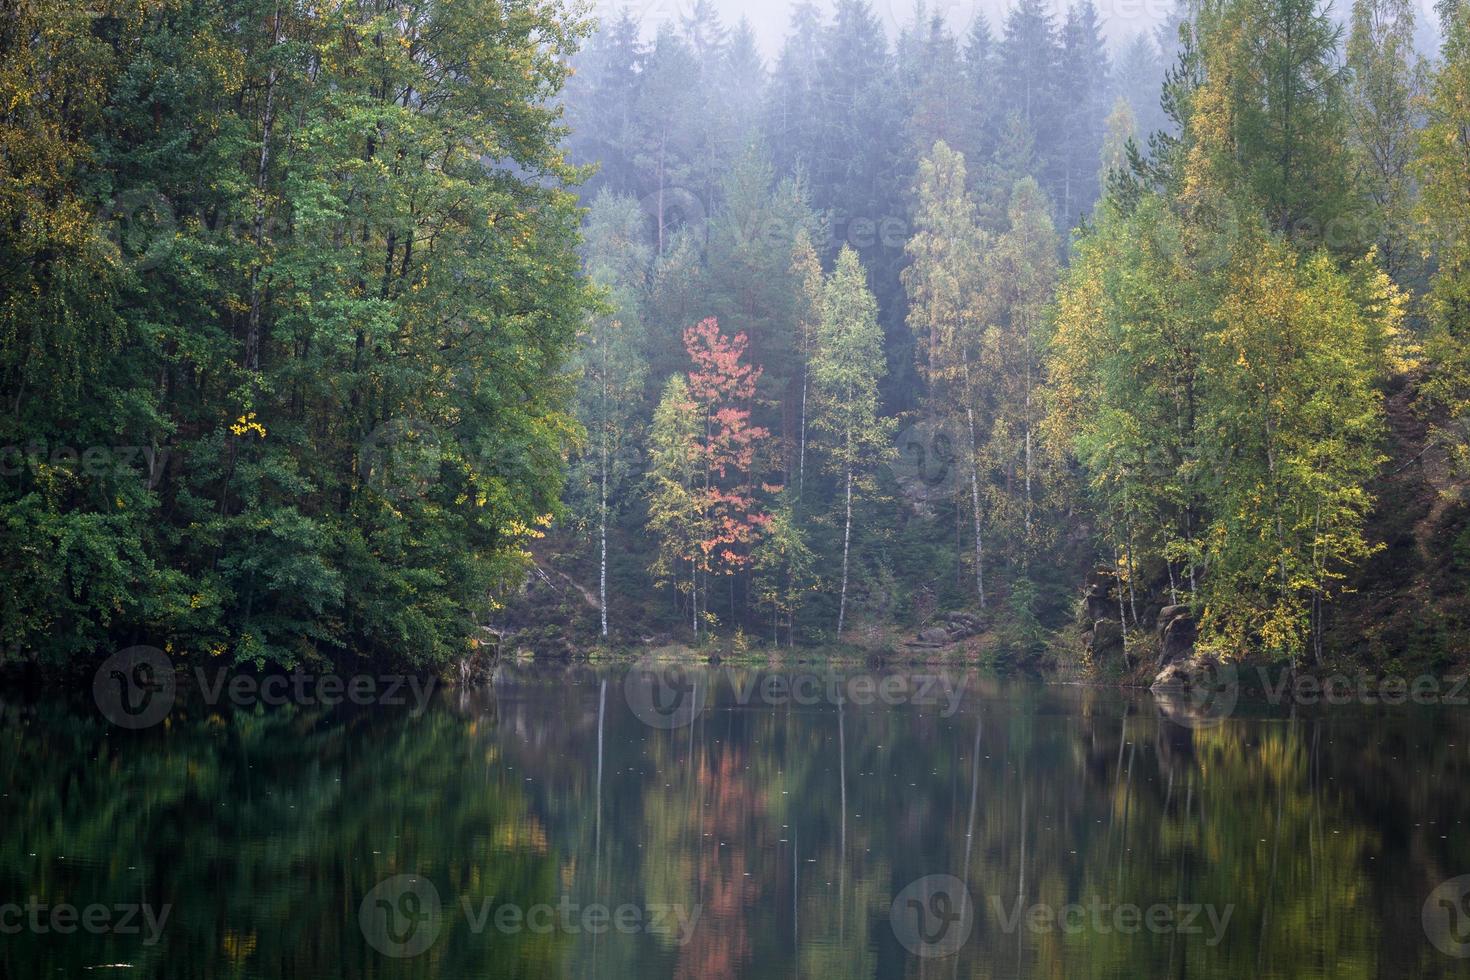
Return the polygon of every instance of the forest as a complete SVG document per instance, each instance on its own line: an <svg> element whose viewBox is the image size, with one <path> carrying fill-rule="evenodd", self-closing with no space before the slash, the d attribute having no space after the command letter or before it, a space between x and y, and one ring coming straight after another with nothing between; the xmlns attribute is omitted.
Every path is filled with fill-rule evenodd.
<svg viewBox="0 0 1470 980"><path fill-rule="evenodd" d="M499 652L572 657L670 647L720 655L779 650L967 658L1034 669L1147 675L1189 650L1279 664L1454 667L1470 655L1470 508L1462 498L1470 446L1470 12L1442 0L1429 24L1408 0L1186 0L1164 22L1112 43L1091 0L1058 9L1025 0L961 33L920 2L894 38L866 0L795 5L779 52L767 59L749 23L726 24L707 0L651 31L632 10L593 12L561 0L105 0L25 0L0 19L0 640L7 659L62 666L129 643L260 667L385 661L432 669Z"/></svg>

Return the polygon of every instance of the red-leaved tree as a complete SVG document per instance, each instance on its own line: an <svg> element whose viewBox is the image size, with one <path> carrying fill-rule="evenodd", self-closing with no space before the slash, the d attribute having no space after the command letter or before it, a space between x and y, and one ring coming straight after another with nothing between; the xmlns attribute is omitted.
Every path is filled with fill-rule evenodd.
<svg viewBox="0 0 1470 980"><path fill-rule="evenodd" d="M700 541L706 572L731 577L749 564L752 549L770 519L759 503L753 469L769 430L750 424L751 405L762 368L741 362L747 347L747 336L738 332L732 339L722 334L716 319L710 318L684 331L684 344L694 367L689 373L689 389L705 430L701 448L705 464L705 484L700 502L708 535Z"/></svg>

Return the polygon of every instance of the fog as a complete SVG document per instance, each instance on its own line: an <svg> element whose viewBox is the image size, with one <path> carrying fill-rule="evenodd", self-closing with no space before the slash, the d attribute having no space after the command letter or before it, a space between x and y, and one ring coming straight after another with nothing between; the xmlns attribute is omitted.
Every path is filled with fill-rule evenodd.
<svg viewBox="0 0 1470 980"><path fill-rule="evenodd" d="M797 4L794 0L712 0L726 24L736 24L743 17L748 19L760 40L763 53L770 59L776 54L785 35L790 14ZM1096 4L1107 38L1116 45L1159 24L1175 5L1175 0L1104 0ZM977 19L983 16L997 32L1003 21L1008 4L1001 0L931 0L918 6L928 16L940 12L957 35L966 35ZM662 23L679 23L694 8L695 0L633 0L628 3L599 3L599 13L627 8L642 23L646 34L651 37ZM873 0L872 8L893 38L904 25L914 22L916 6L914 0ZM1068 4L1063 0L1050 0L1046 5L1059 22L1063 18ZM815 0L814 5L826 15L834 5L833 0Z"/></svg>

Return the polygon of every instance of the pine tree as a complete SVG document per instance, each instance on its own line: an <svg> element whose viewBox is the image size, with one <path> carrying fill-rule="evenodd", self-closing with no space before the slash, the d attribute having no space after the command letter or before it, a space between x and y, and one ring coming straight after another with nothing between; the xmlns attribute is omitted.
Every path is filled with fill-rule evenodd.
<svg viewBox="0 0 1470 980"><path fill-rule="evenodd" d="M904 119L911 149L908 155L912 160L923 154L939 140L958 146L974 125L970 93L955 81L964 75L964 66L958 43L941 15L934 14L924 23L917 22L907 29L900 45L898 70L904 98Z"/></svg>
<svg viewBox="0 0 1470 980"><path fill-rule="evenodd" d="M1060 201L1068 134L1057 122L1063 109L1059 87L1062 54L1055 22L1042 0L1019 0L1007 13L998 57L997 84L1000 95L998 110L1006 125L1015 133L1029 134L1035 156L1032 170L1007 169L1002 175L1006 185L1025 176L1038 176L1054 200Z"/></svg>
<svg viewBox="0 0 1470 980"><path fill-rule="evenodd" d="M1203 93L1196 99L1193 127L1220 187L1249 195L1274 230L1288 234L1310 248L1325 243L1345 251L1356 251L1347 159L1346 71L1336 64L1342 31L1317 0L1232 0L1201 24L1201 55L1207 79Z"/></svg>
<svg viewBox="0 0 1470 980"><path fill-rule="evenodd" d="M754 30L747 19L742 18L733 32L725 51L723 65L717 83L720 91L719 108L721 115L720 127L727 156L733 156L758 138L763 110L766 103L767 71Z"/></svg>
<svg viewBox="0 0 1470 980"><path fill-rule="evenodd" d="M1098 192L1094 177L1103 142L1110 71L1096 9L1090 0L1083 0L1069 8L1062 30L1058 89L1061 124L1065 137L1059 149L1059 186L1055 192L1060 222L1067 227L1090 211Z"/></svg>
<svg viewBox="0 0 1470 980"><path fill-rule="evenodd" d="M970 129L951 145L968 160L978 163L992 159L999 141L1002 118L999 112L998 69L997 45L987 19L979 13L965 39L964 58L964 80L970 107ZM928 147L920 146L915 149L921 153L927 152ZM979 173L971 173L971 179L977 177Z"/></svg>
<svg viewBox="0 0 1470 980"><path fill-rule="evenodd" d="M794 181L777 182L762 147L752 145L733 165L721 183L723 204L711 220L706 274L707 292L702 311L723 322L739 323L750 339L749 358L764 366L755 409L759 425L781 435L786 452L781 468L789 474L790 448L795 444L799 410L797 400L801 368L793 312L796 286L791 277L790 258L796 237L817 225Z"/></svg>
<svg viewBox="0 0 1470 980"><path fill-rule="evenodd" d="M639 101L640 69L644 54L637 23L626 8L615 18L605 23L573 61L575 72L568 81L565 101L569 134L567 142L569 159L580 165L596 164L598 169L585 186L584 195L593 196L604 187L622 193L635 193L640 189L634 159L637 146L635 109Z"/></svg>
<svg viewBox="0 0 1470 980"><path fill-rule="evenodd" d="M654 220L656 254L663 256L676 230L671 209L680 205L680 196L695 193L689 185L696 182L701 153L700 132L692 126L700 111L698 99L699 64L687 43L666 24L660 31L644 59L634 117L638 143L633 161L645 178L639 189ZM708 187L704 197L695 200L707 215L710 203Z"/></svg>
<svg viewBox="0 0 1470 980"><path fill-rule="evenodd" d="M774 68L764 114L764 132L778 173L793 174L800 170L810 171L816 166L821 150L822 130L819 73L823 39L823 26L820 13L814 4L802 1L793 8L788 34Z"/></svg>
<svg viewBox="0 0 1470 980"><path fill-rule="evenodd" d="M1145 146L1149 134L1166 128L1170 123L1160 104L1162 88L1167 65L1154 39L1141 32L1134 35L1122 48L1115 62L1110 91L1118 98L1126 100L1137 120L1138 143Z"/></svg>
<svg viewBox="0 0 1470 980"><path fill-rule="evenodd" d="M896 195L897 158L902 146L890 137L901 129L894 77L894 65L882 27L866 0L837 0L834 21L824 35L817 76L820 135L811 164L812 205L829 212L837 235L833 246L856 237L853 222L877 222L883 217L900 211L890 203ZM851 243L874 253L876 241Z"/></svg>

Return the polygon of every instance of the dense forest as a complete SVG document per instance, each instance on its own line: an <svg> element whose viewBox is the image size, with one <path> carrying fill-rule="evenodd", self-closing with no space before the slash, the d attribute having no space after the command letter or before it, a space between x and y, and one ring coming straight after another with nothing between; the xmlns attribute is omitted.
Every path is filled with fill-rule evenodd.
<svg viewBox="0 0 1470 980"><path fill-rule="evenodd" d="M1297 664L1461 663L1470 640L1470 510L1459 496L1470 454L1470 340L1470 11L1444 0L1436 33L1406 0L1199 0L1128 43L1108 45L1096 7L1019 0L994 27L980 17L962 37L921 4L895 39L864 0L795 7L781 52L767 64L748 24L725 25L706 0L653 33L627 11L593 18L561 0L106 0L26 0L0 18L0 577L0 638L8 657L56 665L136 642L224 662L449 664L486 650L580 653L661 645L923 651L1039 666L1153 671L1182 647Z"/></svg>
<svg viewBox="0 0 1470 980"><path fill-rule="evenodd" d="M746 23L728 29L706 3L646 42L629 14L606 20L577 59L566 99L572 160L599 166L586 186L585 268L604 293L577 360L584 443L574 454L565 518L536 552L565 574L546 577L529 624L561 593L577 644L607 636L614 644L711 634L730 645L838 644L938 649L979 632L971 648L1002 661L1152 667L1159 640L1283 662L1457 661L1465 652L1464 577L1470 538L1458 491L1465 440L1462 295L1467 185L1464 28L1458 7L1443 6L1443 50L1420 51L1425 34L1410 3L1360 0L1347 12L1307 0L1241 0L1183 5L1152 33L1109 48L1092 3L1073 4L1059 21L1042 2L1020 0L993 31L982 16L962 38L920 4L892 47L868 4L796 7L780 57L767 69Z"/></svg>

